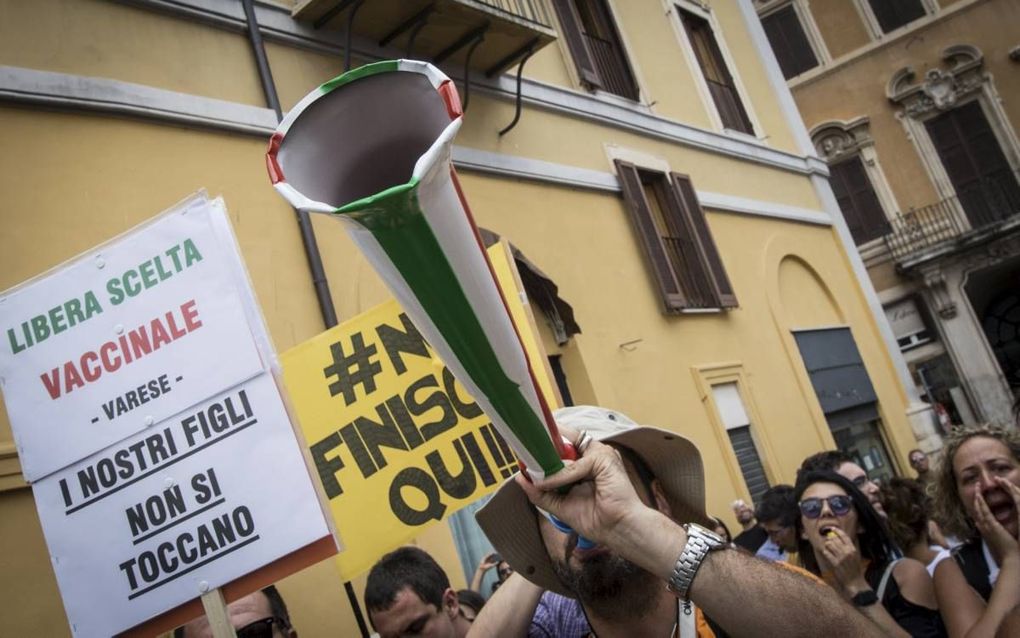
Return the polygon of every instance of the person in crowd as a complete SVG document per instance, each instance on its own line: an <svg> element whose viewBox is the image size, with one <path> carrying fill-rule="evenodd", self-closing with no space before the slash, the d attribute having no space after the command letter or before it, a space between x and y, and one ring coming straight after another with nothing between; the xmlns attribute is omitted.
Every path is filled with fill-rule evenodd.
<svg viewBox="0 0 1020 638"><path fill-rule="evenodd" d="M495 567L497 576L491 587L493 593L512 573L512 567L496 553L492 553L482 559L479 563L473 576L470 588L477 592L482 593L482 584L486 573Z"/></svg>
<svg viewBox="0 0 1020 638"><path fill-rule="evenodd" d="M823 470L834 471L853 483L867 498L869 502L880 517L885 518L886 514L880 497L881 495L879 485L868 477L867 472L857 464L849 454L840 450L830 450L818 453L808 457L803 461L798 473L813 470Z"/></svg>
<svg viewBox="0 0 1020 638"><path fill-rule="evenodd" d="M732 537L728 527L719 517L712 516L710 517L712 525L711 530L722 538L725 542L730 543L732 542Z"/></svg>
<svg viewBox="0 0 1020 638"><path fill-rule="evenodd" d="M270 585L261 590L239 599L227 605L228 617L239 638L297 638L297 633L291 623L285 602L274 585ZM214 634L207 618L203 616L175 629L173 638L211 638Z"/></svg>
<svg viewBox="0 0 1020 638"><path fill-rule="evenodd" d="M765 491L761 498L756 513L759 524L767 533L769 539L755 551L755 555L766 560L794 562L791 555L798 550L796 531L796 521L798 514L793 485L776 485Z"/></svg>
<svg viewBox="0 0 1020 638"><path fill-rule="evenodd" d="M479 592L469 589L457 590L457 596L459 604L459 612L469 623L474 621L480 611L485 603L485 599Z"/></svg>
<svg viewBox="0 0 1020 638"><path fill-rule="evenodd" d="M945 437L942 459L933 471L931 486L935 518L946 533L965 541L950 552L954 560L939 561L934 578L936 592L950 636L1001 635L1020 635L1020 544L1017 537L1020 532L1020 433L1016 429L989 425L958 427Z"/></svg>
<svg viewBox="0 0 1020 638"><path fill-rule="evenodd" d="M753 554L768 540L768 534L756 521L754 510L742 499L737 499L730 505L739 524L741 524L742 530L733 541L735 545Z"/></svg>
<svg viewBox="0 0 1020 638"><path fill-rule="evenodd" d="M909 464L918 474L917 479L920 483L924 484L928 482L930 475L929 460L926 453L919 449L914 449L909 452L908 456Z"/></svg>
<svg viewBox="0 0 1020 638"><path fill-rule="evenodd" d="M829 470L809 470L799 475L795 494L800 512L798 530L801 541L801 560L804 567L822 578L889 636L915 636L934 637L945 636L945 628L939 613L931 578L922 563L909 558L900 558L883 522L866 497L849 479Z"/></svg>
<svg viewBox="0 0 1020 638"><path fill-rule="evenodd" d="M756 521L753 508L746 503L743 499L736 499L731 504L731 508L738 522L741 526L741 531L745 532L750 530L756 526Z"/></svg>
<svg viewBox="0 0 1020 638"><path fill-rule="evenodd" d="M923 486L918 480L895 477L881 488L881 497L886 509L888 529L897 546L903 550L905 556L915 559L925 565L929 575L933 576L942 549L947 548L938 527L931 518L932 504Z"/></svg>
<svg viewBox="0 0 1020 638"><path fill-rule="evenodd" d="M393 638L410 635L432 638L464 638L472 624L461 612L457 594L451 587L447 575L431 556L417 547L405 546L385 555L370 569L364 594L364 600L373 629L383 638Z"/></svg>
<svg viewBox="0 0 1020 638"><path fill-rule="evenodd" d="M703 619L712 616L730 636L820 636L838 627L841 636L879 635L876 629L826 586L790 569L776 566L733 549L703 525L710 524L704 509L704 478L700 454L693 444L675 433L650 427L638 427L619 412L588 406L559 409L555 414L561 433L574 443L580 457L557 473L532 483L523 473L507 481L475 516L491 542L516 571L490 599L472 625L470 637L554 636L558 638L656 636L707 637L713 635ZM553 516L576 531L565 533L546 516ZM580 537L590 540L593 546L579 547Z"/></svg>

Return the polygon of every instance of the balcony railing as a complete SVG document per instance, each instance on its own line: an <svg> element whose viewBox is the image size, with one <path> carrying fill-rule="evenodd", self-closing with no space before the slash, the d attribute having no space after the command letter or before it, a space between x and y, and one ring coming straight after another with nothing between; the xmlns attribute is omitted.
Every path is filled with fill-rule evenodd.
<svg viewBox="0 0 1020 638"><path fill-rule="evenodd" d="M367 55L362 61L385 56L411 58L430 61L459 71L466 67L492 76L507 70L530 53L538 51L557 37L547 0L297 0L292 13L294 18L316 30L332 31L361 38L362 53ZM379 50L371 50L372 43L378 44Z"/></svg>
<svg viewBox="0 0 1020 638"><path fill-rule="evenodd" d="M488 6L512 17L518 18L542 27L551 28L552 23L545 4L544 0L473 0L478 4Z"/></svg>
<svg viewBox="0 0 1020 638"><path fill-rule="evenodd" d="M957 194L930 205L900 213L890 222L891 231L883 238L894 259L901 264L927 253L940 249L948 248L982 232L990 230L1012 218L1020 218L1020 186L1015 172L1005 172L995 177L976 182L971 186L958 190Z"/></svg>

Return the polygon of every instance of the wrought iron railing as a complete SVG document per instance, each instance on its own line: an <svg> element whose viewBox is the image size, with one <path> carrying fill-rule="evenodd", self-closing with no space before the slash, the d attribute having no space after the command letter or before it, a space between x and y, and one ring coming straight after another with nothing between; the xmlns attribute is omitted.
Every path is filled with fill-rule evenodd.
<svg viewBox="0 0 1020 638"><path fill-rule="evenodd" d="M487 6L510 15L550 29L552 24L545 0L474 0L474 2Z"/></svg>
<svg viewBox="0 0 1020 638"><path fill-rule="evenodd" d="M1020 215L1020 183L1016 172L1003 172L996 176L978 181L967 187L958 189L957 194L930 205L900 213L890 222L890 231L883 239L896 262L904 262L925 252L949 246L955 242L1012 218Z"/></svg>

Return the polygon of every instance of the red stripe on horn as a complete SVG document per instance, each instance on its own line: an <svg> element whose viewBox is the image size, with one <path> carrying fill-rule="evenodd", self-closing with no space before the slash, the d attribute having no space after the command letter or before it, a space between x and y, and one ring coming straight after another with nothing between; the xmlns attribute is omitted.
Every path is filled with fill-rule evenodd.
<svg viewBox="0 0 1020 638"><path fill-rule="evenodd" d="M278 164L276 157L284 136L279 132L274 132L270 139L267 151L266 158L267 168L271 182L274 185L279 182L285 181L283 173Z"/></svg>
<svg viewBox="0 0 1020 638"><path fill-rule="evenodd" d="M442 97L451 120L453 120L463 115L462 105L455 85L451 80L447 79L437 89ZM465 200L461 197L462 202Z"/></svg>
<svg viewBox="0 0 1020 638"><path fill-rule="evenodd" d="M568 450L558 431L554 418L537 380L532 363L527 351L524 347L519 329L514 321L503 291L497 283L496 287L526 359L529 375L539 401L543 416L550 434L553 445L561 459L575 459L576 455L572 447ZM463 209L490 273L494 283L498 281L468 204L464 196L454 168L451 164L450 172L452 181Z"/></svg>

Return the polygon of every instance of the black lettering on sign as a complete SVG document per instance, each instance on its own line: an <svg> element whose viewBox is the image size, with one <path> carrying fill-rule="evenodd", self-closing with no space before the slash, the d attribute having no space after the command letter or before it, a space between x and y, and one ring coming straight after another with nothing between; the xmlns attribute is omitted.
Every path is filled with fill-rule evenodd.
<svg viewBox="0 0 1020 638"><path fill-rule="evenodd" d="M487 424L481 427L482 436L491 455L496 461L497 465L501 466L506 464L506 460L502 453L502 451L495 439L493 430L491 424Z"/></svg>
<svg viewBox="0 0 1020 638"><path fill-rule="evenodd" d="M148 497L144 502L133 505L125 510L131 531L131 536L135 537L148 531L151 526L159 526L171 519L186 513L187 509L182 491L179 485L175 485L165 490L161 494Z"/></svg>
<svg viewBox="0 0 1020 638"><path fill-rule="evenodd" d="M459 473L453 474L439 451L430 452L425 458L427 465L425 469L413 466L405 468L397 474L390 486L389 499L392 512L401 523L411 526L419 526L434 520L440 520L447 510L447 506L444 502L444 495L461 500L470 499L477 490L479 476L486 486L497 483L492 466L481 450L474 432L469 432L451 443L460 463ZM424 500L424 507L415 506Z"/></svg>
<svg viewBox="0 0 1020 638"><path fill-rule="evenodd" d="M328 498L332 499L342 494L343 490L337 478L337 473L345 466L339 455L326 456L341 446L343 442L339 433L333 432L321 440L311 445L310 452L321 482Z"/></svg>
<svg viewBox="0 0 1020 638"><path fill-rule="evenodd" d="M218 482L215 472L213 468L209 468L205 472L193 476L191 480L191 487L195 494L195 500L199 505L203 505L222 494Z"/></svg>
<svg viewBox="0 0 1020 638"><path fill-rule="evenodd" d="M474 433L470 432L460 438L469 457L484 485L489 486L497 483L484 456L475 438Z"/></svg>
<svg viewBox="0 0 1020 638"><path fill-rule="evenodd" d="M397 427L386 408L385 404L380 404L375 409L381 420L377 423L365 417L357 417L353 423L377 468L382 470L387 464L387 460L379 447L385 447L405 451L409 449Z"/></svg>
<svg viewBox="0 0 1020 638"><path fill-rule="evenodd" d="M438 487L433 477L423 470L417 467L408 467L398 473L390 487L389 498L391 510L402 523L411 526L420 526L432 520L440 520L446 510L446 506L442 503ZM403 494L405 489L418 491L425 497L427 504L425 508L421 510L414 509L406 501Z"/></svg>
<svg viewBox="0 0 1020 638"><path fill-rule="evenodd" d="M348 448L358 467L363 477L367 478L375 473L378 469L375 465L353 422L341 427L339 432Z"/></svg>
<svg viewBox="0 0 1020 638"><path fill-rule="evenodd" d="M384 348L390 361L398 375L405 373L407 369L400 353L408 353L426 358L430 358L425 341L421 335L405 313L400 313L399 318L404 328L402 331L387 324L381 324L375 328L376 333Z"/></svg>
<svg viewBox="0 0 1020 638"><path fill-rule="evenodd" d="M516 470L516 457L508 444L495 427L492 427L492 433L503 453L507 466L501 470L501 474L506 478L513 474Z"/></svg>
<svg viewBox="0 0 1020 638"><path fill-rule="evenodd" d="M349 406L358 399L354 388L360 384L367 396L376 390L375 377L382 372L382 367L376 357L377 349L374 344L366 346L363 335L359 332L351 336L351 351L349 355L343 350L343 344L336 342L330 346L333 363L323 369L324 378L328 381L335 376L335 380L329 383L328 388L331 396L343 394L345 405Z"/></svg>
<svg viewBox="0 0 1020 638"><path fill-rule="evenodd" d="M455 475L450 472L441 454L437 451L430 452L425 458L438 483L445 493L455 498L464 499L470 496L475 491L476 479L473 466L469 462L463 446L460 440L454 440L453 444L461 464L461 471Z"/></svg>
<svg viewBox="0 0 1020 638"><path fill-rule="evenodd" d="M119 564L132 593L128 596L130 600L156 589L200 567L235 551L259 539L251 512L246 506L239 506L229 513L220 516L208 522L200 524L192 531L181 532L175 539L160 543L155 549L143 551L137 555Z"/></svg>
<svg viewBox="0 0 1020 638"><path fill-rule="evenodd" d="M458 395L455 384L455 378L450 369L444 366L442 373L444 388L447 396L458 413L463 417L467 419L472 419L479 416L483 413L482 409L472 400L469 402L462 401Z"/></svg>
<svg viewBox="0 0 1020 638"><path fill-rule="evenodd" d="M457 415L450 402L443 392L438 390L429 394L423 401L418 399L419 393L429 388L439 388L439 383L434 375L430 374L414 382L405 393L404 400L409 411L415 416L421 416L430 411L437 408L442 412L439 419L425 424L420 427L420 431L426 442L455 426L458 420Z"/></svg>
<svg viewBox="0 0 1020 638"><path fill-rule="evenodd" d="M384 401L393 419L408 445L409 449L415 449L424 442L424 440L399 395L395 395Z"/></svg>

